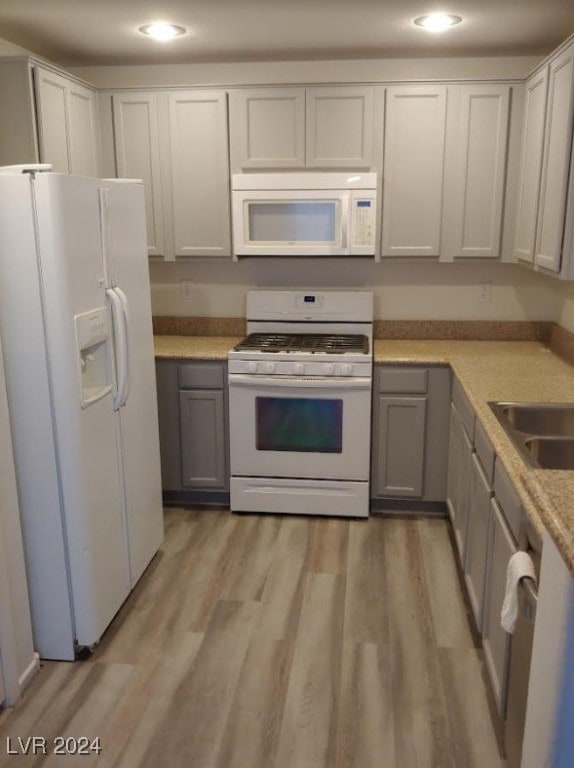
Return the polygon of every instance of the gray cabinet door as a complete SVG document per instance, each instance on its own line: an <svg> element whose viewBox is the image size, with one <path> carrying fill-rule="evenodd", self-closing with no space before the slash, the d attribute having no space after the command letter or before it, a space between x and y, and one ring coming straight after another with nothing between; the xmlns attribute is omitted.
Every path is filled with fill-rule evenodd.
<svg viewBox="0 0 574 768"><path fill-rule="evenodd" d="M473 449L464 429L462 422L454 407L453 430L451 434L451 441L455 441L453 447L454 457L454 465L449 468L449 476L454 487L455 495L452 500L452 515L454 532L461 563L465 562L465 553L468 513L470 498L470 487L472 467L472 457ZM456 475L456 481L452 477Z"/></svg>
<svg viewBox="0 0 574 768"><path fill-rule="evenodd" d="M178 388L178 375L179 361L173 360L156 360L156 369L157 397L162 481L163 492L176 491L181 488L181 457L179 411Z"/></svg>
<svg viewBox="0 0 574 768"><path fill-rule="evenodd" d="M450 411L450 434L448 460L447 481L447 507L451 521L454 527L458 511L458 488L460 476L460 457L461 453L460 436L460 431L457 427L457 414L454 406L451 402Z"/></svg>
<svg viewBox="0 0 574 768"><path fill-rule="evenodd" d="M375 426L377 437L377 465L375 469L376 494L382 496L421 497L423 488L426 409L426 396L416 397L379 395L377 413L378 422Z"/></svg>
<svg viewBox="0 0 574 768"><path fill-rule="evenodd" d="M472 472L470 480L470 492L468 512L464 569L466 584L471 605L478 629L482 632L486 568L488 549L488 537L491 514L490 500L492 495L492 491L478 460L477 455L472 454Z"/></svg>
<svg viewBox="0 0 574 768"><path fill-rule="evenodd" d="M179 390L182 485L186 487L203 488L223 488L225 484L225 439L224 394L219 390Z"/></svg>
<svg viewBox="0 0 574 768"><path fill-rule="evenodd" d="M486 664L499 713L504 720L505 715L509 657L510 649L510 636L503 629L500 622L501 611L505 593L507 564L516 549L512 536L507 526L498 503L493 499L491 503L491 530L489 538L489 553L487 569L485 602L483 628L483 645Z"/></svg>

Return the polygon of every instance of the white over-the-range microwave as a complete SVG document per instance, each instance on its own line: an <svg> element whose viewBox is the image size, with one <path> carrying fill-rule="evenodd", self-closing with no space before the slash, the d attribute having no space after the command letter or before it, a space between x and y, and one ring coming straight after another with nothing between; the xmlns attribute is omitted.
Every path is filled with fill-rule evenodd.
<svg viewBox="0 0 574 768"><path fill-rule="evenodd" d="M272 173L236 174L232 175L232 207L234 254L238 256L370 256L375 255L377 195L377 173L308 172L294 173L279 172Z"/></svg>

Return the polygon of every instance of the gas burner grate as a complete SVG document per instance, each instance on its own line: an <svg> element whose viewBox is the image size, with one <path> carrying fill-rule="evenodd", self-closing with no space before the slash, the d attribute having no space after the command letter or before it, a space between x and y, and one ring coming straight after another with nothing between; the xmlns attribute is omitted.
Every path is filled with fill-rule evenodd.
<svg viewBox="0 0 574 768"><path fill-rule="evenodd" d="M357 353L369 354L369 344L367 336L363 335L331 334L279 334L255 333L249 335L235 347L233 351L291 352L324 353L332 354Z"/></svg>

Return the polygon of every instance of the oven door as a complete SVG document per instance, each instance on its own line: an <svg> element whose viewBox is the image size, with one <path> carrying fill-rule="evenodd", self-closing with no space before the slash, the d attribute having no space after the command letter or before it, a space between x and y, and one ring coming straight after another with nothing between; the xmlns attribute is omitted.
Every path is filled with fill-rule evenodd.
<svg viewBox="0 0 574 768"><path fill-rule="evenodd" d="M356 480L369 480L371 388L371 378L354 378L350 379L271 377L229 374L230 454L231 474L235 476Z"/></svg>

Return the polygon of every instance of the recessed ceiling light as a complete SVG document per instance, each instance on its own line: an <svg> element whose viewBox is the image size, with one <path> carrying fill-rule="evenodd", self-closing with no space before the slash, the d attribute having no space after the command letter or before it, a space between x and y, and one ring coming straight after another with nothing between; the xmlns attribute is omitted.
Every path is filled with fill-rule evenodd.
<svg viewBox="0 0 574 768"><path fill-rule="evenodd" d="M434 13L432 14L420 17L414 20L414 24L422 27L431 32L440 32L445 30L452 26L459 24L463 20L460 16L438 13Z"/></svg>
<svg viewBox="0 0 574 768"><path fill-rule="evenodd" d="M184 27L167 23L160 22L162 23L154 23L140 27L139 26L139 31L143 34L153 38L153 39L164 42L174 39L174 38L182 35L187 31Z"/></svg>

